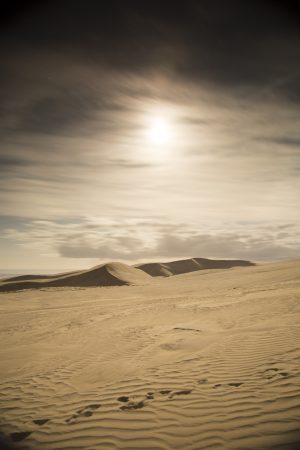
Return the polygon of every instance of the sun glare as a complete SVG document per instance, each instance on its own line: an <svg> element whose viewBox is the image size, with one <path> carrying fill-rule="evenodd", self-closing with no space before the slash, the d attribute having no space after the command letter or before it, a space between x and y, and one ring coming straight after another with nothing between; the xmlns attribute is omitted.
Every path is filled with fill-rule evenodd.
<svg viewBox="0 0 300 450"><path fill-rule="evenodd" d="M171 139L171 134L170 125L167 120L161 117L156 117L158 118L153 119L152 123L149 129L149 139L153 144L158 145L163 145L169 143Z"/></svg>

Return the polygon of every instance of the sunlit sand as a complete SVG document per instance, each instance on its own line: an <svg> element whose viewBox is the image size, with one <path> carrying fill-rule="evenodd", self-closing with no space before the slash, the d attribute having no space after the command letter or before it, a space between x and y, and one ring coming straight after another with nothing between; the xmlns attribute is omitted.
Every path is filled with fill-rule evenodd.
<svg viewBox="0 0 300 450"><path fill-rule="evenodd" d="M263 265L190 271L176 275L169 273L154 278L137 268L127 269L125 265L108 265L103 273L126 281L123 286L95 287L60 284L0 294L1 324L1 432L8 443L16 448L31 449L147 450L254 449L294 449L299 439L300 391L299 359L300 355L300 282L299 278L300 260ZM85 270L83 280L93 276ZM65 274L55 280L69 279ZM22 279L11 283L26 282ZM190 270L192 262L186 263Z"/></svg>

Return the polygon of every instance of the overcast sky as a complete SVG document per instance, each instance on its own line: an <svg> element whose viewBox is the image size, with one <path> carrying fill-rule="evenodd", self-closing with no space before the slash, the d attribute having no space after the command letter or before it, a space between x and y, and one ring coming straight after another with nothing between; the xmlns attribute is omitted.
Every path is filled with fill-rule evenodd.
<svg viewBox="0 0 300 450"><path fill-rule="evenodd" d="M1 142L0 151L1 260L0 269L36 270L85 268L105 261L120 260L133 264L139 261L160 261L188 257L239 258L263 261L299 257L300 243L300 26L293 3L254 1L117 1L63 1L13 2L15 8L7 6L1 26L0 109ZM165 143L153 140L153 124L162 119L168 135Z"/></svg>

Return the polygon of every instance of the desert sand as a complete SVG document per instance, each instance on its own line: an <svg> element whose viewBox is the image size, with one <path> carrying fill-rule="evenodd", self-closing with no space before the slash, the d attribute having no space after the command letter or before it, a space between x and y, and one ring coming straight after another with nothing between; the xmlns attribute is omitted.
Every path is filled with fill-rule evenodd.
<svg viewBox="0 0 300 450"><path fill-rule="evenodd" d="M113 286L134 285L143 284L152 279L151 275L137 268L117 262L100 265L84 271L77 271L45 276L39 275L25 275L6 279L0 282L0 291L4 292L11 291L29 289L38 289L48 287L84 287L91 286L96 287Z"/></svg>
<svg viewBox="0 0 300 450"><path fill-rule="evenodd" d="M95 273L84 271L34 281L24 278L1 284L27 283L22 291L1 292L0 297L1 322L0 427L3 439L14 448L58 450L142 450L293 449L300 441L300 260L261 265L201 270L174 275L173 268L158 266L164 276L152 277L140 269L114 264L95 268L111 285L104 287L92 287ZM123 281L114 287L115 280Z"/></svg>
<svg viewBox="0 0 300 450"><path fill-rule="evenodd" d="M249 261L239 260L214 260L202 258L189 258L191 259L178 260L165 263L148 263L135 266L131 266L119 262L115 262L99 265L87 270L62 273L51 275L23 275L0 280L0 292L4 292L28 289L38 289L48 287L93 287L116 286L145 284L151 281L153 277L160 276L171 276L201 270L217 268L230 268L238 266L251 266L256 264Z"/></svg>

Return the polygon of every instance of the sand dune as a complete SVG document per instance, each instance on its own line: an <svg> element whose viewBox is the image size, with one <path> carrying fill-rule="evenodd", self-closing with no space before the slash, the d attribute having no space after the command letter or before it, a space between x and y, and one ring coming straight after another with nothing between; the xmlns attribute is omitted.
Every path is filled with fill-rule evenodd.
<svg viewBox="0 0 300 450"><path fill-rule="evenodd" d="M152 276L169 276L181 274L199 270L214 269L222 269L235 267L242 266L251 266L255 264L249 261L239 260L215 260L203 258L193 258L189 259L175 261L163 263L148 263L135 266Z"/></svg>
<svg viewBox="0 0 300 450"><path fill-rule="evenodd" d="M32 275L8 279L4 282L0 283L0 291L4 292L27 289L36 289L50 287L70 287L107 286L118 286L144 283L150 281L151 277L143 271L125 264L116 262L101 265L85 271L72 272L52 276L42 277L36 277Z"/></svg>
<svg viewBox="0 0 300 450"><path fill-rule="evenodd" d="M121 286L125 284L136 284L150 282L150 277L176 275L190 272L198 270L227 268L231 268L237 266L249 266L254 264L248 261L236 260L211 260L203 258L193 258L191 259L181 260L165 263L153 263L131 266L121 263L114 262L94 267L84 271L77 271L62 273L51 275L22 275L1 280L0 285L0 292L14 291L28 289L36 289L50 287L66 287L71 286L75 287L98 286Z"/></svg>
<svg viewBox="0 0 300 450"><path fill-rule="evenodd" d="M2 396L0 418L0 429L7 442L16 449L43 450L250 450L293 450L299 445L300 405L300 261L278 263L220 270L203 270L172 277L156 277L149 284L124 286L113 289L78 288L28 291L0 294L1 365L0 388ZM125 268L113 266L116 275Z"/></svg>
<svg viewBox="0 0 300 450"><path fill-rule="evenodd" d="M26 275L22 275L6 278L1 279L1 282L17 282L22 281L41 280L54 279L62 277L80 272L81 271L73 271L71 272L66 272L49 275L42 275L40 274L36 275L30 274Z"/></svg>

